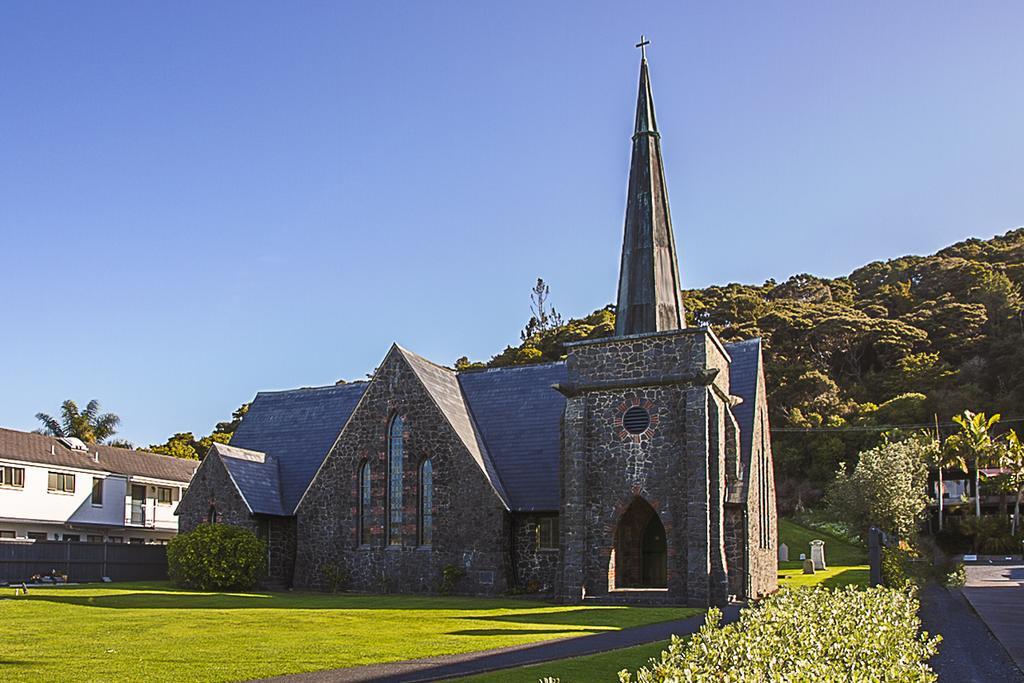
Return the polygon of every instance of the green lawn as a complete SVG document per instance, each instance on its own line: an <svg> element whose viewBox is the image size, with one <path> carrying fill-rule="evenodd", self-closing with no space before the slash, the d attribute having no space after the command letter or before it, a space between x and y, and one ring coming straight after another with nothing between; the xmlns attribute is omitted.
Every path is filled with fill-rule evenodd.
<svg viewBox="0 0 1024 683"><path fill-rule="evenodd" d="M535 683L542 678L550 676L559 678L561 683L599 683L603 681L610 683L617 681L616 673L624 668L634 671L647 664L650 658L659 658L662 651L668 648L668 640L633 647L620 649L583 657L557 661L459 679L457 683Z"/></svg>
<svg viewBox="0 0 1024 683"><path fill-rule="evenodd" d="M555 605L538 601L444 597L329 595L314 593L259 593L227 594L186 591L158 583L76 586L32 590L28 597L13 599L13 588L0 591L0 681L72 680L224 681L472 651L604 631L690 616L700 611L675 608L645 608Z"/></svg>
<svg viewBox="0 0 1024 683"><path fill-rule="evenodd" d="M779 519L779 542L788 544L790 561L779 563L780 587L787 586L822 585L834 587L850 584L867 586L869 579L869 572L866 549L820 531L801 526L789 520ZM808 576L802 573L802 563L798 560L800 553L804 553L810 556L810 540L819 539L825 541L825 557L827 569Z"/></svg>
<svg viewBox="0 0 1024 683"><path fill-rule="evenodd" d="M780 543L787 543L792 558L799 558L800 552L810 555L809 542L815 539L824 540L827 569L808 576L802 573L802 563L798 560L780 563L780 586L807 586L821 584L831 587L852 584L866 586L869 579L866 549L849 543L826 533L798 525L790 520L779 519ZM633 671L646 664L650 658L659 656L669 643L666 641L617 650L589 656L553 662L461 679L458 683L533 683L546 676L560 677L562 683L601 681L615 682L617 671L627 668Z"/></svg>

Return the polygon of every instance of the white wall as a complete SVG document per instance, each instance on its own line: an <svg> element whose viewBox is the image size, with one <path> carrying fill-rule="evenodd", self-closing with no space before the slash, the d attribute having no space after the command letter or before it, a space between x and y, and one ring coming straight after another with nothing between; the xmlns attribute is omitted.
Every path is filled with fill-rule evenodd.
<svg viewBox="0 0 1024 683"><path fill-rule="evenodd" d="M103 529L67 528L83 524L108 526L107 535L127 537L167 538L177 532L177 517L173 514L181 495L181 483L139 478L127 478L123 475L0 459L0 465L24 468L24 487L18 488L0 486L0 519L18 520L18 523L0 521L0 530L16 529L18 537L25 537L27 531L48 531L50 540L58 529L64 528L68 533L81 535L83 542L87 534L103 534ZM146 488L145 511L146 526L131 525L131 483L143 484ZM50 471L73 475L75 479L74 493L51 492L47 489ZM92 505L93 477L103 479L103 496L101 505ZM159 485L171 488L173 501L170 505L158 504L157 499Z"/></svg>

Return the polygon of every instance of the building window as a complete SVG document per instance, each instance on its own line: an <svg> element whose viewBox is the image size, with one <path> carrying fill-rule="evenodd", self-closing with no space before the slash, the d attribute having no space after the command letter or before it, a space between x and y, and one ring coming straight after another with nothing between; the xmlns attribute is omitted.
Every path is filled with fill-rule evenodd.
<svg viewBox="0 0 1024 683"><path fill-rule="evenodd" d="M104 478L95 477L93 478L92 489L91 504L94 506L103 506L103 494Z"/></svg>
<svg viewBox="0 0 1024 683"><path fill-rule="evenodd" d="M142 544L146 543L144 538L137 537L134 537L130 538L130 544Z"/></svg>
<svg viewBox="0 0 1024 683"><path fill-rule="evenodd" d="M359 472L358 524L358 544L365 545L370 543L371 535L370 517L371 509L371 496L372 492L371 479L371 467L369 461L364 461L360 467Z"/></svg>
<svg viewBox="0 0 1024 683"><path fill-rule="evenodd" d="M117 536L112 536L108 537L108 542L118 544L122 544L124 541L123 537Z"/></svg>
<svg viewBox="0 0 1024 683"><path fill-rule="evenodd" d="M48 474L48 492L71 493L75 493L75 474L70 474L50 471Z"/></svg>
<svg viewBox="0 0 1024 683"><path fill-rule="evenodd" d="M558 517L543 517L538 520L536 529L537 539L537 548L547 550L559 548L559 538Z"/></svg>
<svg viewBox="0 0 1024 683"><path fill-rule="evenodd" d="M47 541L47 532L27 532L27 538L37 541Z"/></svg>
<svg viewBox="0 0 1024 683"><path fill-rule="evenodd" d="M0 486L16 488L24 488L24 468L9 466L4 466L0 468Z"/></svg>
<svg viewBox="0 0 1024 683"><path fill-rule="evenodd" d="M15 531L4 530L0 530L0 539L15 539L16 535Z"/></svg>
<svg viewBox="0 0 1024 683"><path fill-rule="evenodd" d="M207 523L211 524L215 524L217 521L217 514L215 505L210 505L208 509L207 519Z"/></svg>
<svg viewBox="0 0 1024 683"><path fill-rule="evenodd" d="M765 549L771 548L771 515L769 509L771 478L772 474L769 467L769 460L764 443L768 433L763 414L760 416L761 440L758 448L759 490L760 548Z"/></svg>
<svg viewBox="0 0 1024 683"><path fill-rule="evenodd" d="M62 539L66 542L80 542L80 535L76 534L64 534Z"/></svg>
<svg viewBox="0 0 1024 683"><path fill-rule="evenodd" d="M172 502L172 497L173 495L172 488L168 487L157 487L157 502L161 505L170 505Z"/></svg>
<svg viewBox="0 0 1024 683"><path fill-rule="evenodd" d="M419 543L423 546L430 546L432 542L432 509L433 505L432 462L429 458L421 463L419 478L420 501L419 510Z"/></svg>
<svg viewBox="0 0 1024 683"><path fill-rule="evenodd" d="M87 535L87 542L92 543L103 543L103 535Z"/></svg>
<svg viewBox="0 0 1024 683"><path fill-rule="evenodd" d="M401 545L402 539L403 468L404 463L403 422L401 416L395 416L389 429L388 446L388 477L389 481L388 498L388 543L392 545Z"/></svg>

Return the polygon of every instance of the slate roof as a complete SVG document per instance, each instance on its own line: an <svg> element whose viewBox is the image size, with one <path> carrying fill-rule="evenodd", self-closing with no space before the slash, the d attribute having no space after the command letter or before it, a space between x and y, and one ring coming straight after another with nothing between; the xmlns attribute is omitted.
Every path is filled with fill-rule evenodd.
<svg viewBox="0 0 1024 683"><path fill-rule="evenodd" d="M244 473L241 481L235 481L251 508L256 500L259 507L266 503L268 495L263 484L242 484L261 471L270 478L276 472L281 514L291 514L366 389L366 382L330 386L258 393L230 442L231 446L265 453L269 460L261 466L229 462L230 458L222 458L232 472ZM269 466L276 461L276 467Z"/></svg>
<svg viewBox="0 0 1024 683"><path fill-rule="evenodd" d="M88 452L70 449L56 438L46 435L0 428L0 458L56 466L106 472L128 476L139 476L185 483L189 482L199 465L199 461L189 460L142 451L96 444L88 444Z"/></svg>
<svg viewBox="0 0 1024 683"><path fill-rule="evenodd" d="M552 384L567 381L567 370L564 361L546 364L490 369L485 371L462 373L458 378L478 430L496 467L498 476L508 495L510 509L517 511L556 511L560 508L559 469L561 442L560 423L565 404L564 396L552 388Z"/></svg>
<svg viewBox="0 0 1024 683"><path fill-rule="evenodd" d="M484 371L457 373L396 345L396 352L401 353L507 507L514 511L556 511L560 508L559 469L561 445L561 422L566 400L552 385L567 382L566 362L489 369ZM368 383L355 383L347 385L258 393L228 446L214 446L253 513L290 516L363 394ZM749 461L760 357L761 339L754 339L724 345L732 359L730 367L730 392L745 399L734 410L741 432L741 448L744 461Z"/></svg>
<svg viewBox="0 0 1024 683"><path fill-rule="evenodd" d="M510 507L509 497L487 448L478 431L465 400L461 388L458 374L452 370L434 363L395 344L395 349L402 354L446 418L507 507Z"/></svg>
<svg viewBox="0 0 1024 683"><path fill-rule="evenodd" d="M754 423L754 411L757 398L756 394L759 369L761 342L760 337L724 345L732 361L730 365L730 394L743 398L743 402L732 409L740 428L740 435L742 462L750 462L751 448Z"/></svg>
<svg viewBox="0 0 1024 683"><path fill-rule="evenodd" d="M215 444L211 449L219 455L231 478L242 495L251 512L275 515L291 515L291 510L286 511L282 506L278 459L272 455L222 444Z"/></svg>

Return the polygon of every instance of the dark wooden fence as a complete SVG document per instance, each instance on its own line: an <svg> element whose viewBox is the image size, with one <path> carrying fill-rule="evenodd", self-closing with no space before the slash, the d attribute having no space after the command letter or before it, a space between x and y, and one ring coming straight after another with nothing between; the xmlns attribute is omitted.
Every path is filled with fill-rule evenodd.
<svg viewBox="0 0 1024 683"><path fill-rule="evenodd" d="M69 582L97 582L107 576L113 581L167 580L167 565L166 546L158 545L68 542L50 541L0 541L0 581L15 582L27 581L34 575L49 575L53 570L58 574L67 574Z"/></svg>

